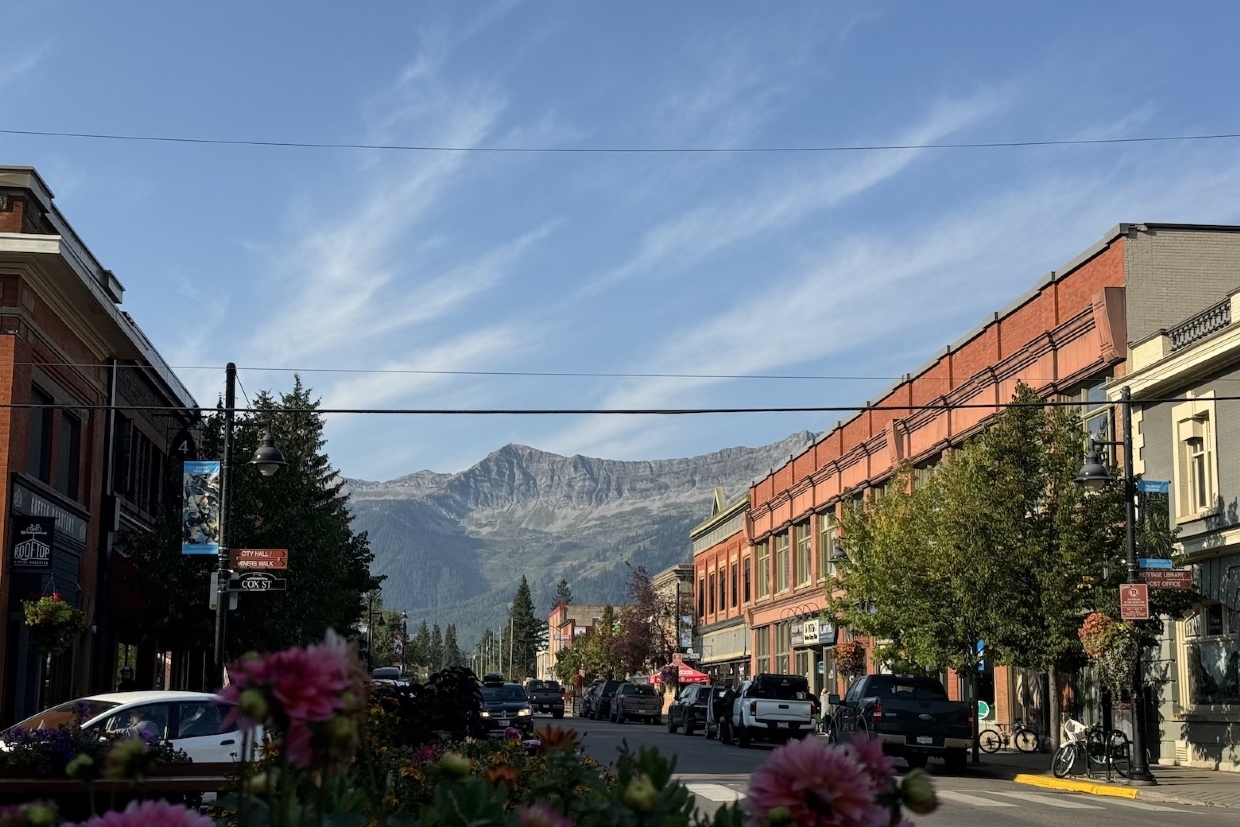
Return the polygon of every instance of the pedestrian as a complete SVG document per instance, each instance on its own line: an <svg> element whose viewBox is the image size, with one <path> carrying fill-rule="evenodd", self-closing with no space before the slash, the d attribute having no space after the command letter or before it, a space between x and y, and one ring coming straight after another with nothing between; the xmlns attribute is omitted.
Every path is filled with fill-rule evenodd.
<svg viewBox="0 0 1240 827"><path fill-rule="evenodd" d="M833 727L834 709L829 702L830 694L829 688L824 684L819 697L820 703L821 727L821 732L830 736Z"/></svg>
<svg viewBox="0 0 1240 827"><path fill-rule="evenodd" d="M120 678L117 687L117 691L121 692L134 691L138 689L134 676L134 671L130 665L124 665L120 671Z"/></svg>

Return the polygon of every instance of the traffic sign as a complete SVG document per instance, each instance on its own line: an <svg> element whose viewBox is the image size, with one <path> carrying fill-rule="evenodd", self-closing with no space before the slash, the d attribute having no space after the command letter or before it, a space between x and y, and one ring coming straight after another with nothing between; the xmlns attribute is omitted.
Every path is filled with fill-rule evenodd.
<svg viewBox="0 0 1240 827"><path fill-rule="evenodd" d="M1141 479L1137 481L1137 490L1141 493L1146 493L1169 494L1170 481Z"/></svg>
<svg viewBox="0 0 1240 827"><path fill-rule="evenodd" d="M254 570L286 570L288 566L288 549L229 549L230 566L235 569Z"/></svg>
<svg viewBox="0 0 1240 827"><path fill-rule="evenodd" d="M1139 567L1142 569L1172 569L1173 565L1172 560L1167 558L1139 558Z"/></svg>
<svg viewBox="0 0 1240 827"><path fill-rule="evenodd" d="M265 572L247 572L234 577L229 581L228 588L230 592L247 592L286 591L287 579Z"/></svg>
<svg viewBox="0 0 1240 827"><path fill-rule="evenodd" d="M1156 589L1188 590L1193 587L1192 571L1188 569L1173 569L1171 570L1148 570L1140 572L1141 581Z"/></svg>
<svg viewBox="0 0 1240 827"><path fill-rule="evenodd" d="M1120 586L1120 611L1122 620L1149 620L1148 586L1144 583L1127 583Z"/></svg>

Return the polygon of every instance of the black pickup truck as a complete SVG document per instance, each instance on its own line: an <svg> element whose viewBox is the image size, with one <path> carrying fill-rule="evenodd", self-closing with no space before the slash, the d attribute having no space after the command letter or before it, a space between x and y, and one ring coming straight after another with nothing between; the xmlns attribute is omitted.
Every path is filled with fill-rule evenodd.
<svg viewBox="0 0 1240 827"><path fill-rule="evenodd" d="M902 758L912 767L924 767L930 757L943 758L950 772L963 772L967 766L967 752L972 742L972 720L968 704L950 701L942 684L936 679L887 675L869 675L860 678L852 685L841 702L839 696L831 696L829 702L837 707L835 717L837 738L848 739L853 731L867 731L870 737L882 741L885 754Z"/></svg>
<svg viewBox="0 0 1240 827"><path fill-rule="evenodd" d="M525 688L531 707L535 713L550 713L556 719L563 718L565 709L563 697L563 690L558 682L552 681L531 680L527 682Z"/></svg>

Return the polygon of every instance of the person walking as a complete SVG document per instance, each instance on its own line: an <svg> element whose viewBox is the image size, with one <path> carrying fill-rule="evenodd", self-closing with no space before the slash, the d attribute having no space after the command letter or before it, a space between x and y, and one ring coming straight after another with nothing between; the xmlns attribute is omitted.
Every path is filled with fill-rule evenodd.
<svg viewBox="0 0 1240 827"><path fill-rule="evenodd" d="M135 691L138 687L134 677L134 671L131 666L125 665L120 669L120 677L117 688L119 692Z"/></svg>
<svg viewBox="0 0 1240 827"><path fill-rule="evenodd" d="M820 702L821 728L821 732L829 736L833 732L834 718L834 709L829 702L830 693L828 686L824 684L819 697Z"/></svg>

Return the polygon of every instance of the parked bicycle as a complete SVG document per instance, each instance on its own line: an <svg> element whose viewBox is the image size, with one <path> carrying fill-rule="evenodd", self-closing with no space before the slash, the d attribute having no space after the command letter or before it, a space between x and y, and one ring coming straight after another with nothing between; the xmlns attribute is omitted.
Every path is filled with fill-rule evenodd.
<svg viewBox="0 0 1240 827"><path fill-rule="evenodd" d="M1126 734L1118 730L1112 730L1107 736L1100 724L1090 727L1073 719L1069 719L1062 725L1063 743L1052 759L1052 771L1056 778L1066 777L1075 765L1078 759L1082 760L1087 775L1092 777L1095 766L1104 771L1112 771L1127 779L1130 766L1130 744Z"/></svg>
<svg viewBox="0 0 1240 827"><path fill-rule="evenodd" d="M978 734L978 743L981 750L987 753L994 753L1002 748L1006 749L1011 742L1021 753L1032 753L1038 751L1041 739L1037 731L1020 722L1015 722L1010 725L999 724L993 729L984 730Z"/></svg>

